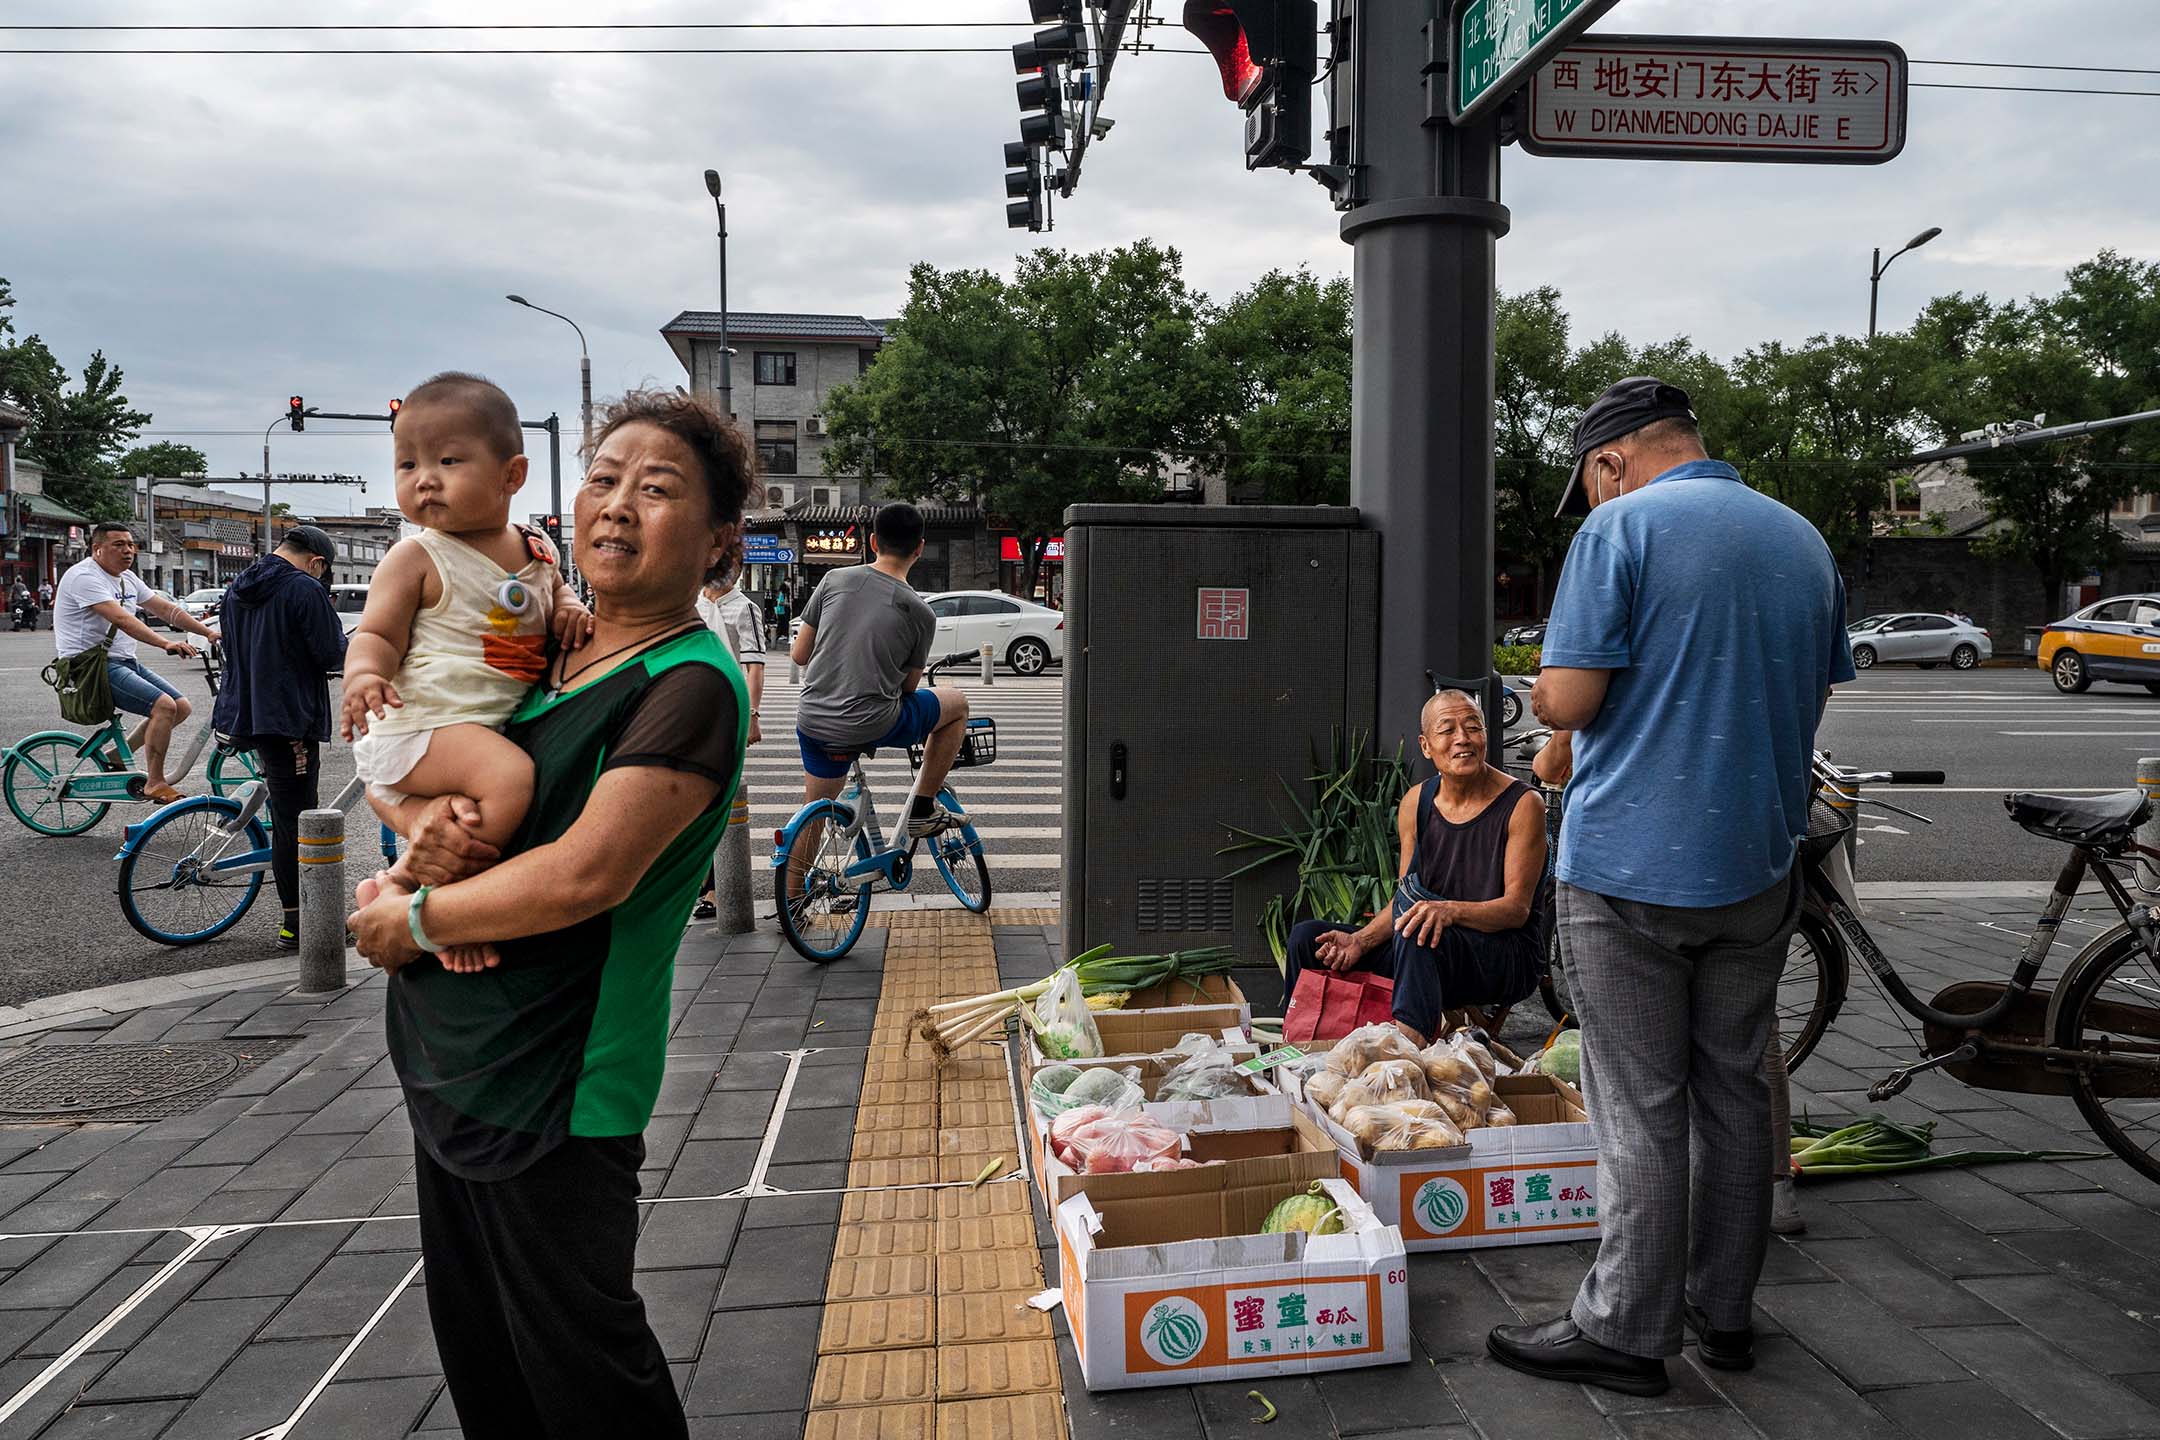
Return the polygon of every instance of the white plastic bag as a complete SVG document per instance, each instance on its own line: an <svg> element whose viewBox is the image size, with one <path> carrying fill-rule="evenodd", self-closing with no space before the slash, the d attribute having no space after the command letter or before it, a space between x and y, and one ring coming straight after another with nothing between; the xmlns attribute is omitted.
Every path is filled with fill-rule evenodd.
<svg viewBox="0 0 2160 1440"><path fill-rule="evenodd" d="M1100 1032L1087 1005L1079 980L1073 971L1068 968L1059 971L1032 1008L1031 1023L1041 1049L1052 1058L1064 1060L1094 1058L1105 1054Z"/></svg>

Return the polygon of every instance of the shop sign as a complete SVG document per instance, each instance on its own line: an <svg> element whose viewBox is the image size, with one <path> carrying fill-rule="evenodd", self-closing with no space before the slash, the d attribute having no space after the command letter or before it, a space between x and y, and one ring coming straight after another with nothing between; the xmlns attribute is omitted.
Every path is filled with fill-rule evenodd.
<svg viewBox="0 0 2160 1440"><path fill-rule="evenodd" d="M805 534L801 547L805 555L813 558L860 557L861 549L858 527L853 526L815 530Z"/></svg>
<svg viewBox="0 0 2160 1440"><path fill-rule="evenodd" d="M1000 559L1005 562L1020 563L1022 556L1019 539L1014 536L1004 536L1000 542ZM1042 557L1045 563L1062 563L1064 559L1064 541L1060 538L1051 538Z"/></svg>

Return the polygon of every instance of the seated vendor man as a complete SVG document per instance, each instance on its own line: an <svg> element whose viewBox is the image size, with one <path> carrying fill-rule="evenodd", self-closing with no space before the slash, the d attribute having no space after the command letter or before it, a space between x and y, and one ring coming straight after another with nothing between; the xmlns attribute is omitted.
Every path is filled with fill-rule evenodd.
<svg viewBox="0 0 2160 1440"><path fill-rule="evenodd" d="M1444 1010L1513 1005L1536 989L1547 941L1539 892L1545 878L1547 843L1543 802L1534 789L1486 762L1486 725L1477 701L1462 691L1441 691L1428 700L1421 717L1420 747L1439 772L1404 795L1398 810L1400 855L1397 903L1362 926L1305 920L1290 932L1285 994L1293 994L1302 969L1315 964L1338 973L1360 968L1394 978L1393 1019L1420 1046L1436 1038Z"/></svg>

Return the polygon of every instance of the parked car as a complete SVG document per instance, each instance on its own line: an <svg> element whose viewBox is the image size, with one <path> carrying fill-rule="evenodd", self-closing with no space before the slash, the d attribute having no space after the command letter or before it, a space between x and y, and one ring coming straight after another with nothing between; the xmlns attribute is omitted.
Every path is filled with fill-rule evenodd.
<svg viewBox="0 0 2160 1440"><path fill-rule="evenodd" d="M357 629L364 611L368 589L366 584L336 584L331 587L333 601L345 634L349 636Z"/></svg>
<svg viewBox="0 0 2160 1440"><path fill-rule="evenodd" d="M2041 636L2036 654L2039 666L2050 673L2058 691L2068 694L2084 692L2095 679L2141 685L2153 694L2160 694L2160 594L2137 594L2104 599L2050 625Z"/></svg>
<svg viewBox="0 0 2160 1440"><path fill-rule="evenodd" d="M177 602L190 617L198 621L206 621L216 613L225 592L225 586L197 588L181 598Z"/></svg>
<svg viewBox="0 0 2160 1440"><path fill-rule="evenodd" d="M1992 643L1988 631L1945 614L1929 612L1894 612L1870 616L1847 626L1854 667L1864 671L1878 664L1910 663L1929 670L1944 662L1959 670L1970 670L1992 656Z"/></svg>
<svg viewBox="0 0 2160 1440"><path fill-rule="evenodd" d="M922 596L939 622L932 648L933 658L961 651L976 651L988 643L997 659L1022 676L1039 675L1051 662L1063 660L1063 613L998 591L963 591L928 594Z"/></svg>

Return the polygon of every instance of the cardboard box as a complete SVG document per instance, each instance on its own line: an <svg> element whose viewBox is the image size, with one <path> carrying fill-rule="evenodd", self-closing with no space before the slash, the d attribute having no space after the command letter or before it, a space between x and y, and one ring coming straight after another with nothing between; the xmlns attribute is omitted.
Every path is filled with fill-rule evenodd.
<svg viewBox="0 0 2160 1440"><path fill-rule="evenodd" d="M1086 1385L1093 1390L1248 1379L1395 1363L1409 1359L1407 1262L1400 1232L1382 1221L1342 1179L1323 1180L1324 1194L1344 1212L1345 1232L1328 1236L1256 1233L1275 1204L1304 1190L1311 1181L1235 1182L1224 1166L1152 1175L1096 1177L1126 1183L1074 1195L1056 1210L1062 1296Z"/></svg>
<svg viewBox="0 0 2160 1440"><path fill-rule="evenodd" d="M1205 1101L1157 1101L1152 1099L1164 1076L1184 1057L1142 1056L1109 1056L1088 1060L1064 1062L1048 1061L1030 1046L1023 1067L1021 1103L1026 1125L1031 1164L1046 1205L1054 1209L1060 1199L1051 1188L1050 1170L1054 1160L1048 1153L1047 1126L1029 1097L1034 1073L1046 1064L1063 1063L1082 1068L1137 1069L1145 1097L1143 1112L1173 1129L1195 1136L1224 1132L1281 1131L1292 1125L1293 1103L1265 1077L1246 1077L1248 1094ZM1242 1053L1251 1053L1253 1047L1244 1046Z"/></svg>
<svg viewBox="0 0 2160 1440"><path fill-rule="evenodd" d="M1294 1080L1289 1081L1298 1101L1338 1146L1342 1171L1383 1220L1399 1227L1406 1248L1412 1251L1452 1250L1587 1239L1599 1235L1596 1189L1596 1141L1589 1122L1567 1118L1582 1109L1581 1097L1572 1087L1552 1076L1499 1077L1494 1083L1495 1095L1517 1113L1518 1125L1470 1130L1463 1146L1363 1155L1357 1141L1304 1096Z"/></svg>
<svg viewBox="0 0 2160 1440"><path fill-rule="evenodd" d="M1214 1006L1184 1006L1145 1011L1124 1010L1094 1012L1093 1016L1104 1047L1103 1058L1131 1058L1168 1052L1187 1034L1205 1034L1237 1046L1250 1046L1233 1003ZM1038 1038L1023 1022L1024 1068L1030 1071L1057 1060L1040 1049Z"/></svg>
<svg viewBox="0 0 2160 1440"><path fill-rule="evenodd" d="M1235 1128L1219 1124L1200 1124L1187 1132L1190 1144L1182 1157L1202 1163L1221 1162L1231 1171L1229 1183L1259 1183L1275 1180L1311 1180L1340 1178L1337 1144L1306 1112L1290 1107L1287 1097L1277 1096L1286 1118L1282 1124L1265 1128ZM1102 1189L1104 1182L1126 1182L1126 1175L1084 1175L1045 1150L1038 1155L1040 1182L1051 1210L1076 1194Z"/></svg>
<svg viewBox="0 0 2160 1440"><path fill-rule="evenodd" d="M1126 1014L1144 1011L1207 1009L1235 1014L1211 1023L1204 1027L1215 1031L1233 1024L1249 1035L1251 1022L1251 1006L1240 986L1228 974L1215 974L1192 979L1179 979L1130 992L1124 1006L1118 1012L1098 1012Z"/></svg>

